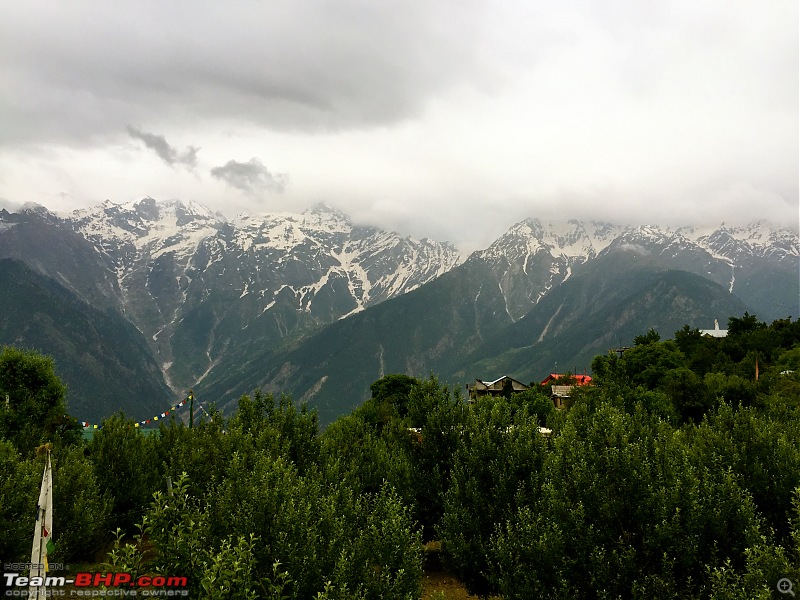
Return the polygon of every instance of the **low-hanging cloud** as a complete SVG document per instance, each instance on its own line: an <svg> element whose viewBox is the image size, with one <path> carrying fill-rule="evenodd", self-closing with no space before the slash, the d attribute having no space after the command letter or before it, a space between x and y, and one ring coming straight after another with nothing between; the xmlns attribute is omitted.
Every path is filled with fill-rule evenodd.
<svg viewBox="0 0 800 600"><path fill-rule="evenodd" d="M251 195L259 195L263 193L279 193L284 191L288 182L288 175L278 173L271 173L258 158L254 157L247 162L239 162L235 160L229 160L225 165L212 168L210 172L212 176L223 181L232 187Z"/></svg>
<svg viewBox="0 0 800 600"><path fill-rule="evenodd" d="M144 143L146 147L155 152L164 162L173 167L177 165L183 165L190 169L194 169L197 164L197 154L200 148L193 146L188 146L184 152L180 152L174 147L167 142L165 136L143 131L132 126L128 126L127 131L132 138L137 139Z"/></svg>

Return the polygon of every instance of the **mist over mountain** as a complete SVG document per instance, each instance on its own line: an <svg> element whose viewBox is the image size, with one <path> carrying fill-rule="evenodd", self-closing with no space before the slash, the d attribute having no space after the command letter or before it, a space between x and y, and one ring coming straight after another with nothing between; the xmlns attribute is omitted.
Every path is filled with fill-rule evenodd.
<svg viewBox="0 0 800 600"><path fill-rule="evenodd" d="M432 372L459 385L474 378L505 374L533 380L557 363L565 369L585 368L593 356L654 326L666 338L685 323L701 329L748 310L764 320L798 315L800 249L796 233L766 225L670 228L577 221L546 223L532 217L516 224L487 248L464 258L453 245L357 225L341 212L322 203L302 213L277 213L228 219L194 202L144 200L123 204L106 203L59 217L38 206L15 213L0 210L0 258L14 258L33 273L53 280L77 303L86 304L126 323L136 340L130 361L158 365L141 376L166 405L192 387L204 399L226 407L257 387L290 394L320 408L328 420L360 403L372 381L389 372L425 377ZM115 399L92 404L76 397L95 419L122 407L132 414L142 409L139 399ZM58 370L80 372L74 358L52 346ZM108 355L100 334L86 349L87 354ZM4 297L9 307L24 304L23 291ZM66 331L54 318L53 339ZM10 331L0 342L18 343Z"/></svg>

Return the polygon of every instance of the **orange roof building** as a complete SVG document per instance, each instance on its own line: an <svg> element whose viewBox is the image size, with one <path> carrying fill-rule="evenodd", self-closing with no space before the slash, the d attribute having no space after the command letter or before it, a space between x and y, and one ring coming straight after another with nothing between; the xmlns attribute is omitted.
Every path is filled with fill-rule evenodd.
<svg viewBox="0 0 800 600"><path fill-rule="evenodd" d="M592 377L587 375L567 375L555 373L550 373L541 383L541 385L546 385L555 380L562 380L565 384L566 382L563 378L569 377L572 381L572 385L582 386L586 385L590 385L592 381Z"/></svg>

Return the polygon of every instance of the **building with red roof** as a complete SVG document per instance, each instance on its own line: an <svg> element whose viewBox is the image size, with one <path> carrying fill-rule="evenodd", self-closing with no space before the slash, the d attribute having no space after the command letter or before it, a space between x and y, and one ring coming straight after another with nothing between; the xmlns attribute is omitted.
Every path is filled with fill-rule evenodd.
<svg viewBox="0 0 800 600"><path fill-rule="evenodd" d="M550 373L541 383L541 385L545 385L549 384L555 380L557 380L562 384L567 384L568 380L571 381L571 385L575 385L579 386L590 385L592 381L592 377L587 375L569 375L554 373Z"/></svg>

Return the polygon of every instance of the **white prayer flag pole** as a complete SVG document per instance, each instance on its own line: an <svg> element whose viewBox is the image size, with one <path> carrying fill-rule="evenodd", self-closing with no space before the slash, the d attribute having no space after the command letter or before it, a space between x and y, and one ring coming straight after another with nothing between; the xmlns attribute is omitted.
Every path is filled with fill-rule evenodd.
<svg viewBox="0 0 800 600"><path fill-rule="evenodd" d="M52 504L52 474L50 454L50 445L46 444L38 449L46 451L47 455L37 509L35 528L32 549L28 598L47 598L45 585L48 569L48 552L52 552L54 548L52 540L53 531L52 522L53 513Z"/></svg>

